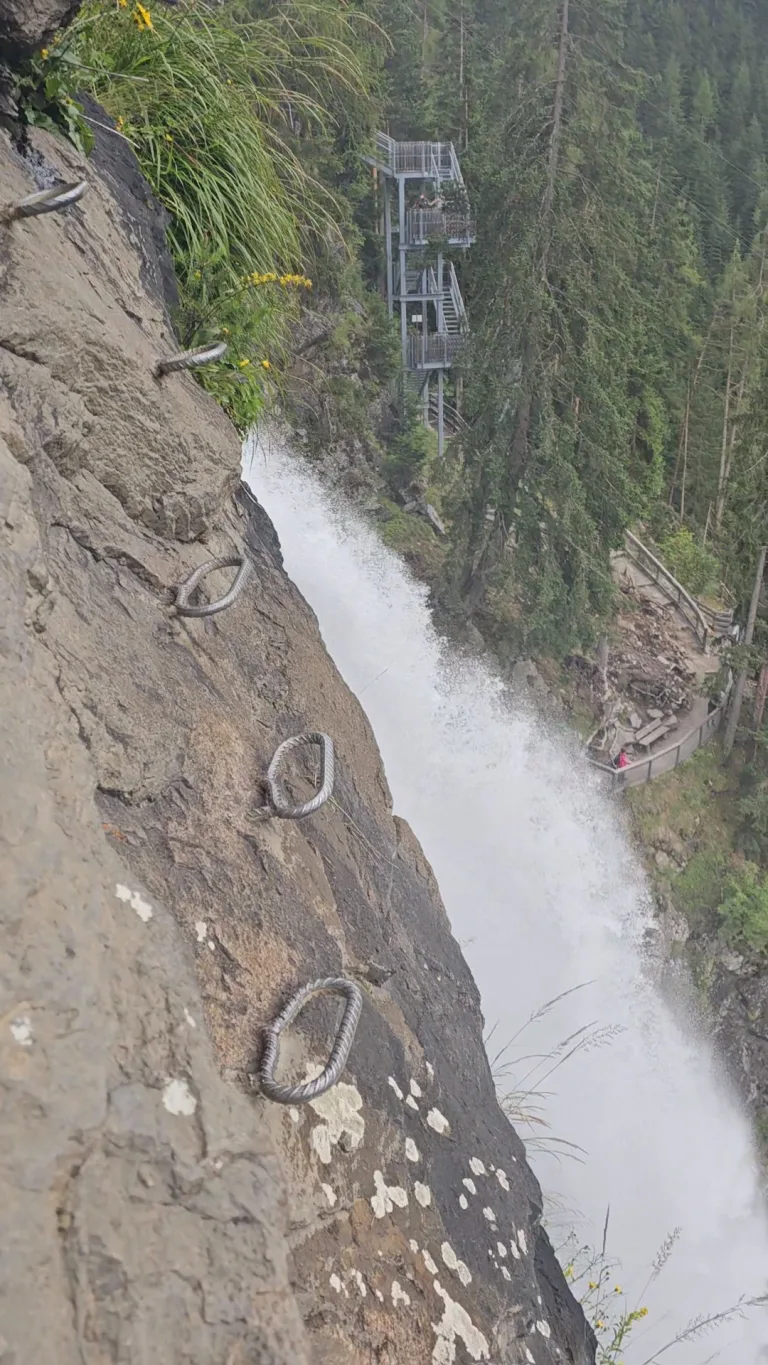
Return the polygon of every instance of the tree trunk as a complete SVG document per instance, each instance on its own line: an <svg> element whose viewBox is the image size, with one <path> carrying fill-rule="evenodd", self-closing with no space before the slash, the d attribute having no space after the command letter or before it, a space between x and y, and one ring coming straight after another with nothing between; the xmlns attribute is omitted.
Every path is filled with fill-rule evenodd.
<svg viewBox="0 0 768 1365"><path fill-rule="evenodd" d="M724 743L724 756L727 761L733 750L743 702L743 696L749 669L743 668L737 677L730 709ZM744 643L747 647L752 643L764 573L768 547L763 545L759 554L756 575L745 634Z"/></svg>
<svg viewBox="0 0 768 1365"><path fill-rule="evenodd" d="M733 324L731 324L729 343L729 354L726 378L720 464L715 513L715 522L716 530L720 529L724 504L724 495L728 450L732 369L733 335Z"/></svg>
<svg viewBox="0 0 768 1365"><path fill-rule="evenodd" d="M542 258L542 276L546 281L551 233L551 219L557 175L562 125L567 53L569 14L569 0L562 0L560 35L554 98L552 130L550 140L547 180L542 207L543 241Z"/></svg>

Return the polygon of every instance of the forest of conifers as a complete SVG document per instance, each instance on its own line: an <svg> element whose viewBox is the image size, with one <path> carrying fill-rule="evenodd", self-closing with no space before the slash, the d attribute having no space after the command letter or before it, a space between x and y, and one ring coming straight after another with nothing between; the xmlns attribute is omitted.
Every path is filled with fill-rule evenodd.
<svg viewBox="0 0 768 1365"><path fill-rule="evenodd" d="M628 524L646 520L693 588L704 592L723 580L740 605L751 590L757 548L768 535L768 336L764 336L768 207L768 11L755 0L433 0L396 6L386 22L396 47L390 64L392 132L454 138L478 222L478 240L462 270L473 335L465 366L465 414L470 422L460 497L454 513L452 576L456 591L471 604L480 602L496 574L512 576L529 649L559 653L587 642L612 598L607 556Z"/></svg>

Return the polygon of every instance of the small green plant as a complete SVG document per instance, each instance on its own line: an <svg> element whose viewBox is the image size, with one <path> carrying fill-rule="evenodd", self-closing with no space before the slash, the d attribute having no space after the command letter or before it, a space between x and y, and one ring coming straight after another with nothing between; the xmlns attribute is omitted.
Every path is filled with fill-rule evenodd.
<svg viewBox="0 0 768 1365"><path fill-rule="evenodd" d="M720 578L720 566L714 555L704 546L699 543L689 529L681 527L665 537L660 546L661 556L666 566L688 591L700 597L717 590Z"/></svg>
<svg viewBox="0 0 768 1365"><path fill-rule="evenodd" d="M299 312L297 297L312 288L312 281L302 274L251 271L234 287L230 284L231 274L220 250L180 282L179 332L186 347L201 346L220 339L226 340L228 348L222 360L206 367L199 375L200 382L225 408L239 431L245 433L254 425L263 409L266 394L276 382L275 376L285 358L284 334L286 321Z"/></svg>
<svg viewBox="0 0 768 1365"><path fill-rule="evenodd" d="M419 417L415 400L407 395L405 402L394 429L387 441L387 452L383 464L383 471L388 484L395 494L404 492L414 480L422 474L429 452L429 432Z"/></svg>
<svg viewBox="0 0 768 1365"><path fill-rule="evenodd" d="M726 856L718 850L704 848L696 851L681 871L675 875L673 885L674 899L692 924L704 925L714 915L721 903L729 866Z"/></svg>
<svg viewBox="0 0 768 1365"><path fill-rule="evenodd" d="M730 945L737 948L747 948L758 954L763 953L768 949L768 875L754 864L747 862L739 873L730 877L726 883L724 895L718 910L721 937Z"/></svg>
<svg viewBox="0 0 768 1365"><path fill-rule="evenodd" d="M22 126L43 128L66 137L82 154L88 154L94 145L94 135L85 118L82 104L76 98L76 93L82 82L79 65L68 48L54 41L49 48L44 48L26 61L17 80L15 91Z"/></svg>

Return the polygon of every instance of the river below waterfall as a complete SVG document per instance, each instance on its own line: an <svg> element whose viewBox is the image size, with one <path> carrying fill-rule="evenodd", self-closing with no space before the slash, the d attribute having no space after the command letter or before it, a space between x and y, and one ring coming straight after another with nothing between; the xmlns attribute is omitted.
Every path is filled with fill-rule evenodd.
<svg viewBox="0 0 768 1365"><path fill-rule="evenodd" d="M492 1057L509 1042L500 1093L514 1085L527 1094L525 1107L540 1105L549 1129L520 1127L548 1201L546 1218L556 1247L573 1227L576 1241L599 1249L609 1207L607 1247L623 1304L649 1307L621 1358L629 1365L644 1365L693 1320L768 1291L768 1229L748 1124L718 1071L708 1042L663 1001L645 967L643 941L651 914L644 878L622 827L620 808L578 757L574 742L550 733L533 716L510 708L499 683L482 665L461 660L436 636L422 588L358 515L324 489L308 465L270 434L246 449L245 476L276 525L288 572L314 609L329 653L369 716L383 757L397 813L409 821L436 873L448 914L481 991ZM768 1358L767 1310L755 1307L694 1341L688 1340L661 1356L665 1365L700 1365L716 1358L730 1365L754 1365ZM673 1248L656 1278L651 1270L663 1244L679 1228Z"/></svg>

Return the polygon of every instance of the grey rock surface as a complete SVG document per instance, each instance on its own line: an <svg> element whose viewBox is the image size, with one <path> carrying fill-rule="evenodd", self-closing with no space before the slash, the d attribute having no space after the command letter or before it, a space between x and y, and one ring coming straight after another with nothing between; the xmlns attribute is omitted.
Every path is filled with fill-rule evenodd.
<svg viewBox="0 0 768 1365"><path fill-rule="evenodd" d="M450 929L433 876L411 831L396 817L370 726L326 654L312 613L282 570L275 532L252 494L239 486L239 443L221 412L188 375L152 378L154 360L176 346L167 321L167 268L157 252L157 209L113 161L84 164L66 145L39 134L35 146L65 179L86 175L90 192L73 211L12 225L0 242L0 586L8 608L0 626L2 937L0 944L0 1362L12 1365L177 1365L448 1365L454 1361L590 1365L594 1340L563 1279L541 1225L541 1197L521 1143L499 1108L483 1045L478 992ZM299 1111L267 1104L253 1086L262 1027L299 983L340 972L354 976L365 992L363 1015L343 1083ZM279 741L309 728L333 735L339 775L333 801L302 824L256 820L263 774ZM246 547L257 572L236 606L210 621L179 621L170 606L174 586L202 561ZM284 1074L299 1076L326 1059L337 1007L324 998L310 1004L282 1045ZM0 197L11 200L32 190L29 169L0 141ZM307 758L289 779L297 800L306 798L315 776Z"/></svg>
<svg viewBox="0 0 768 1365"><path fill-rule="evenodd" d="M3 60L10 62L29 55L48 40L57 29L70 21L80 7L81 0L0 0L0 51Z"/></svg>

